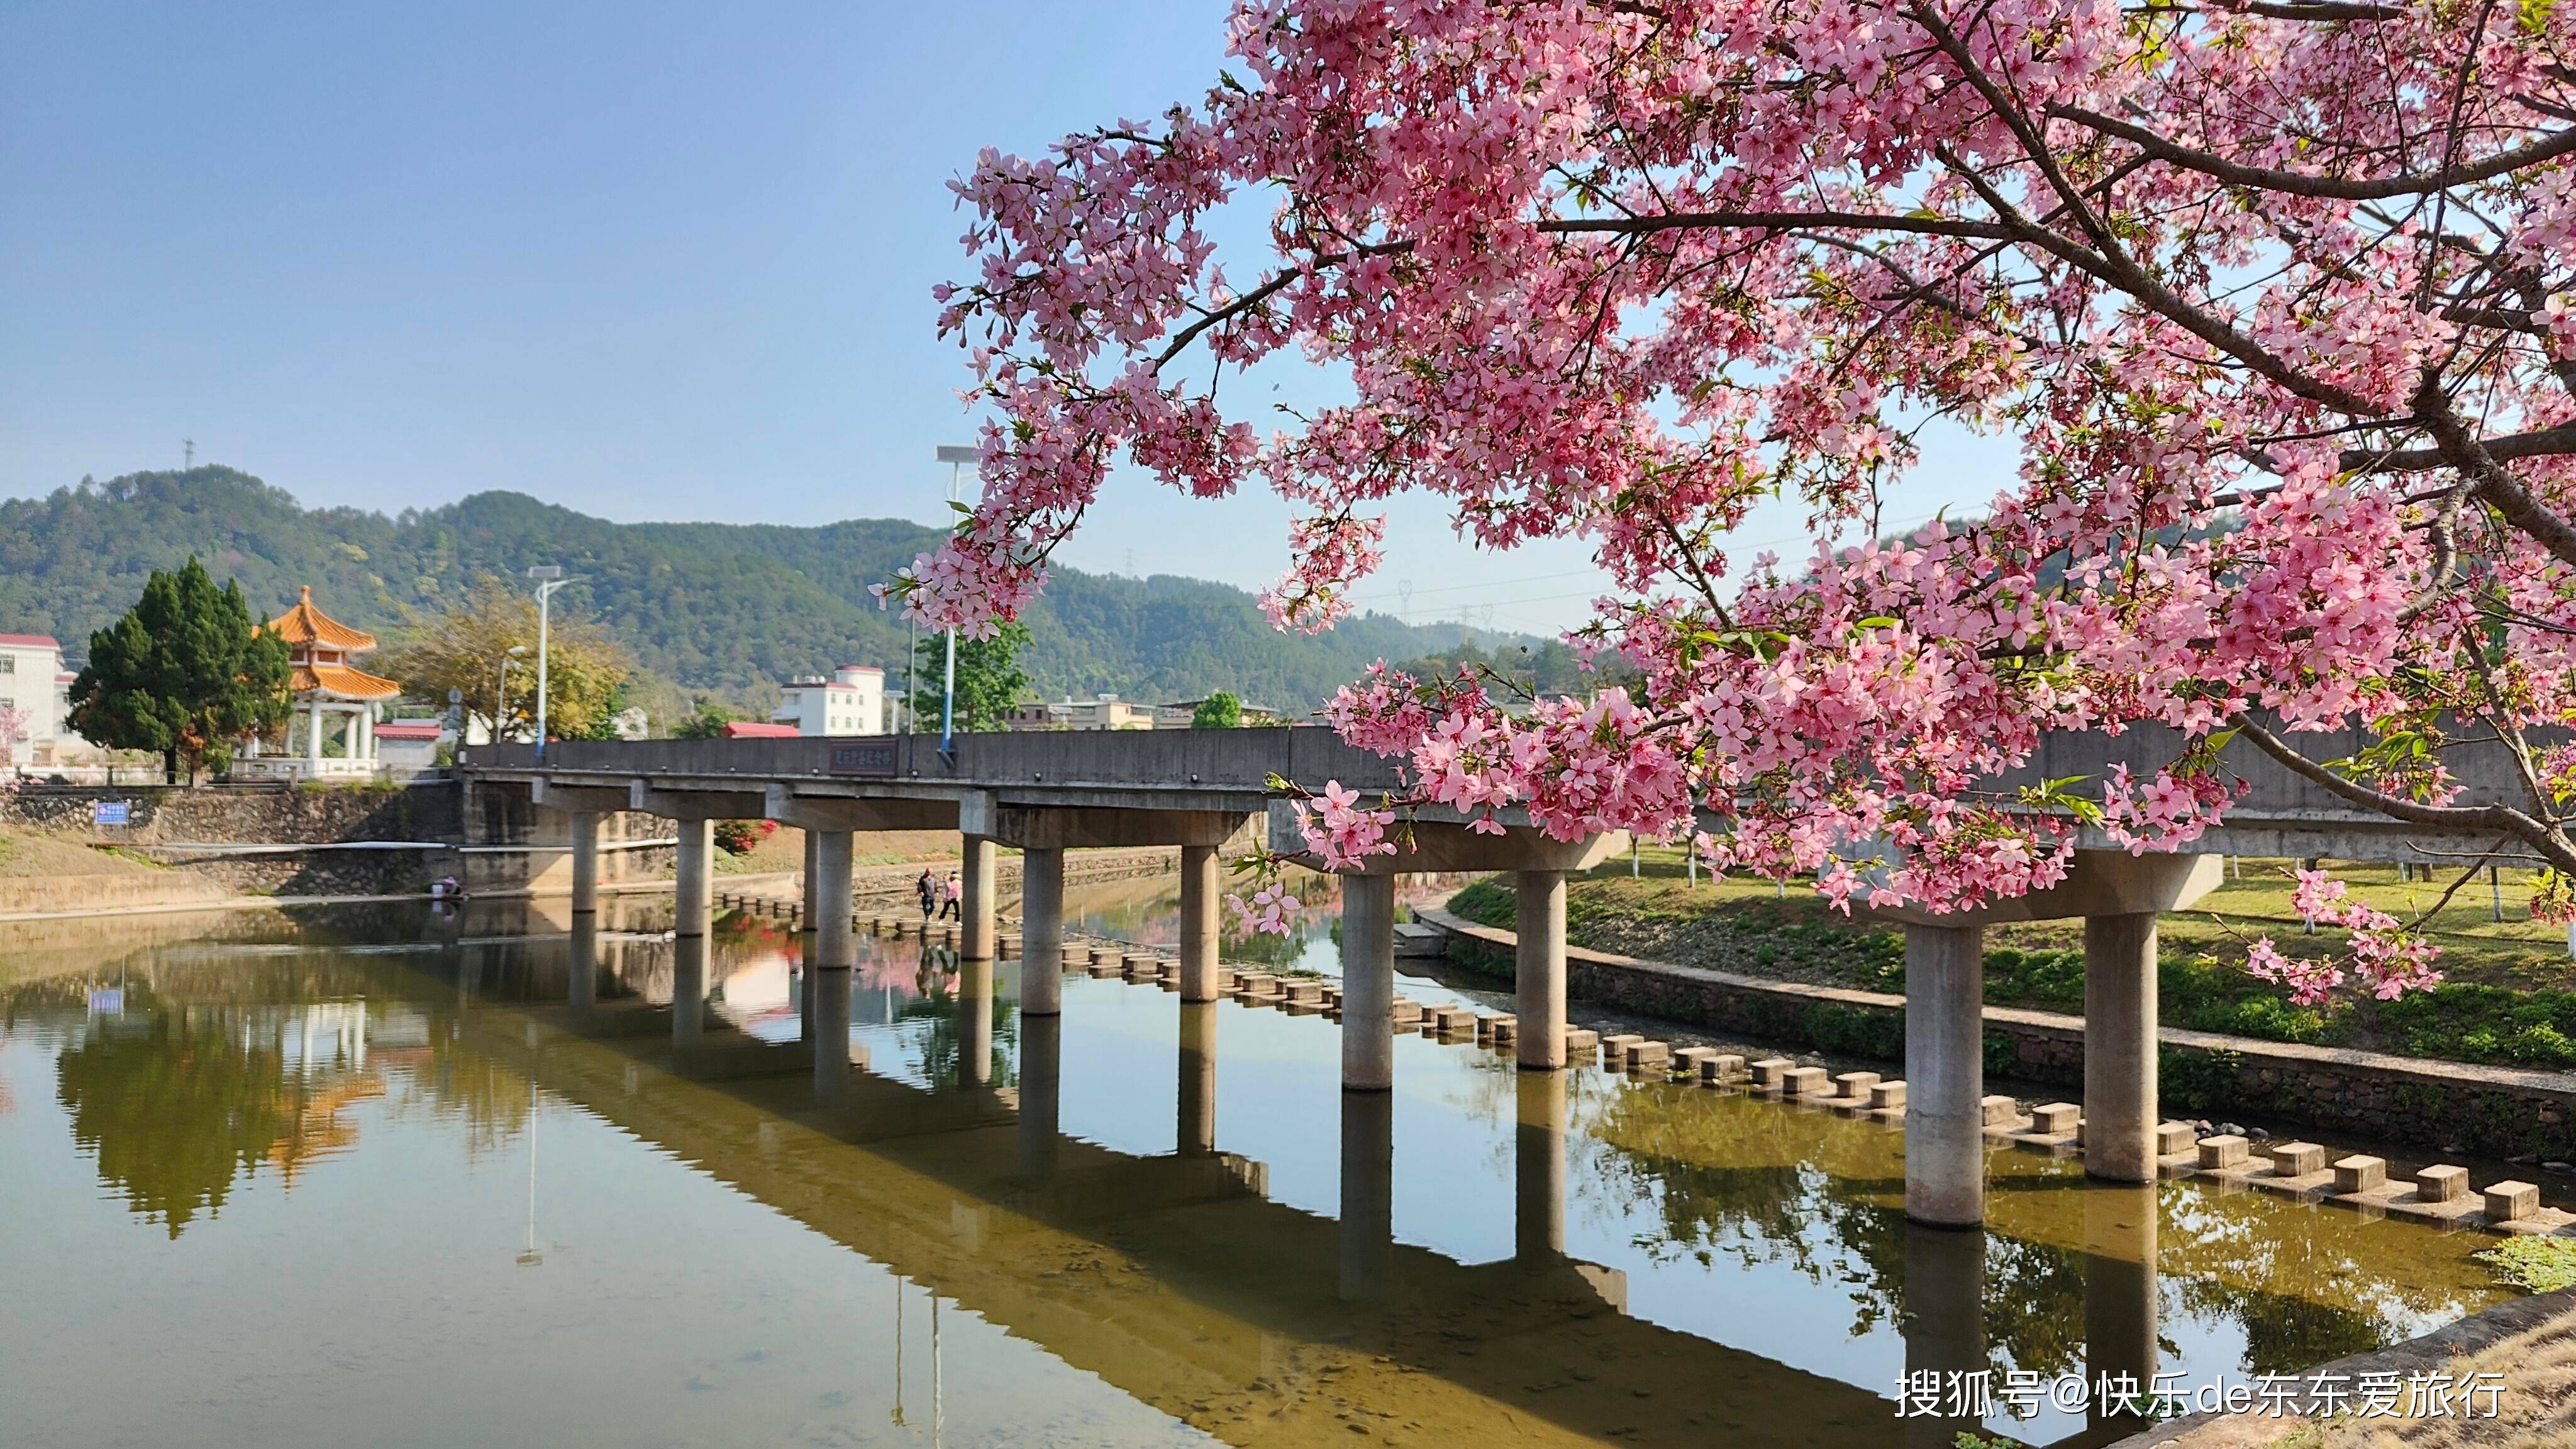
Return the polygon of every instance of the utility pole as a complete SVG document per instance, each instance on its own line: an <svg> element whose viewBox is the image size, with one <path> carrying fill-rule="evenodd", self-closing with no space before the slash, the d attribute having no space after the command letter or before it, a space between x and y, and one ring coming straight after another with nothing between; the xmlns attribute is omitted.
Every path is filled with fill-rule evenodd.
<svg viewBox="0 0 2576 1449"><path fill-rule="evenodd" d="M577 580L565 577L560 566L547 565L528 568L527 577L538 582L537 597L540 608L540 637L538 649L537 754L540 763L544 760L547 740L549 625L549 602L553 592Z"/></svg>
<svg viewBox="0 0 2576 1449"><path fill-rule="evenodd" d="M956 632L953 626L946 631L943 720L941 752L945 756L953 752L955 659L956 651ZM936 450L937 459L952 466L948 496L953 512L959 500L962 466L979 461L980 454L976 448L959 445L939 445Z"/></svg>

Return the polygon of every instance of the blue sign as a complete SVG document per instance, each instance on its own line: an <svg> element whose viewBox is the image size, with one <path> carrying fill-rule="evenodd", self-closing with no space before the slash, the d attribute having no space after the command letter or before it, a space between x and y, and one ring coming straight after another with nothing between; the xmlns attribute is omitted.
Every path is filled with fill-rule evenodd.
<svg viewBox="0 0 2576 1449"><path fill-rule="evenodd" d="M101 800L93 802L93 824L99 826L126 826L130 824L130 802L121 800L114 801Z"/></svg>
<svg viewBox="0 0 2576 1449"><path fill-rule="evenodd" d="M123 988L95 988L88 992L88 1011L92 1014L108 1014L121 1015L123 1011Z"/></svg>

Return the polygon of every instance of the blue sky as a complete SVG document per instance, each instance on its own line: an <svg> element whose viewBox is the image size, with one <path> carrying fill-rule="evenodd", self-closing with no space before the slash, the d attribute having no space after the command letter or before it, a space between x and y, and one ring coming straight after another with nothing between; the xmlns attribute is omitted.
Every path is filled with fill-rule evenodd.
<svg viewBox="0 0 2576 1449"><path fill-rule="evenodd" d="M1067 131L1197 97L1221 64L1223 5L1215 0L718 6L518 4L12 4L0 7L0 495L33 495L91 476L178 465L183 439L316 505L429 506L487 488L513 489L607 517L817 523L850 516L944 517L934 445L973 437L954 392L967 378L958 351L934 338L930 286L966 272L946 183L985 144L1032 152ZM1576 623L1597 577L1574 544L1488 557L1453 539L1437 506L1398 504L1377 608L1536 630ZM1284 563L1284 509L1265 497L1197 504L1128 475L1060 558L1099 571L1189 573L1258 588ZM1986 495L1959 480L1996 459L1969 447L1916 493ZM1794 518L1761 530L1785 542Z"/></svg>

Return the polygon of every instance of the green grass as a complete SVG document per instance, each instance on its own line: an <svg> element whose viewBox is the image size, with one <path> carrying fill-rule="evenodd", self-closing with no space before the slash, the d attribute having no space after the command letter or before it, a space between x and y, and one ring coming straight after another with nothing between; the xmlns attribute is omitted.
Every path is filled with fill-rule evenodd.
<svg viewBox="0 0 2576 1449"><path fill-rule="evenodd" d="M2266 935L2287 955L2338 955L2346 945L2341 931L2307 932L2291 907L2292 862L2250 860L2192 911L2167 914L2160 925L2159 980L2161 1018L2167 1025L2274 1041L2367 1048L2430 1058L2546 1068L2576 1067L2576 964L2568 961L2562 928L2530 920L2528 875L2509 871L2493 895L2482 877L2441 903L2445 882L2399 881L2393 865L2336 865L2354 895L2408 920L2429 911L2423 930L2443 948L2444 985L2386 1003L2346 990L2322 1006L2295 1005L2279 987L2249 977L2242 968L2250 942ZM1759 880L1688 881L1678 852L1648 850L1632 878L1627 861L1616 861L1573 883L1568 900L1569 938L1577 945L1767 976L1901 993L1904 980L1901 932L1886 925L1843 917L1801 884L1782 892ZM2082 922L2071 920L1998 925L1987 932L1987 1002L2079 1013L2083 1005ZM1505 877L1471 884L1449 906L1472 921L1509 929L1514 921L1514 897Z"/></svg>
<svg viewBox="0 0 2576 1449"><path fill-rule="evenodd" d="M2473 1256L2489 1265L2499 1280L2530 1293L2543 1293L2576 1286L2576 1240L2557 1237L2526 1236L2513 1238L2497 1248L2477 1252Z"/></svg>

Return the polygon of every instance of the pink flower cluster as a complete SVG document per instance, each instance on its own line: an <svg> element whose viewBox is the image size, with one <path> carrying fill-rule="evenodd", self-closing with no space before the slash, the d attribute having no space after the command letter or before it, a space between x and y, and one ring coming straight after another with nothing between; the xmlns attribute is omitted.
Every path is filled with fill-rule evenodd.
<svg viewBox="0 0 2576 1449"><path fill-rule="evenodd" d="M2340 926L2349 932L2354 972L2378 999L2386 1000L2439 984L2444 977L2431 967L2439 947L2406 929L2392 916L2348 897L2346 884L2320 871L2301 869L2293 898L2294 907L2307 922ZM2347 978L2341 968L2329 962L2293 959L2283 956L2266 936L2249 947L2247 970L2257 978L2290 985L2293 1001L2304 1006L2320 1003Z"/></svg>
<svg viewBox="0 0 2576 1449"><path fill-rule="evenodd" d="M1272 881L1260 885L1248 902L1237 893L1225 896L1226 904L1235 912L1240 925L1250 931L1284 936L1288 934L1292 923L1303 909L1302 903L1283 883Z"/></svg>
<svg viewBox="0 0 2576 1449"><path fill-rule="evenodd" d="M1351 743L1403 763L1398 802L1323 801L1307 825L1317 853L1345 864L1386 852L1396 804L1442 805L1481 824L1686 839L1718 868L1817 878L1828 897L1963 910L2058 880L2073 849L2067 820L2013 806L1990 783L2032 763L2047 732L2168 726L2183 740L2172 767L2097 781L2103 829L2133 852L2191 847L2231 804L2217 742L2258 715L2289 740L2362 728L2388 746L2349 785L2359 806L2445 807L2456 794L2441 749L2576 719L2576 142L2576 6L2120 6L2109 0L1547 0L1493 7L1420 0L1238 0L1228 74L1194 104L1068 137L1040 157L984 153L957 186L974 273L937 294L983 410L981 497L949 538L889 586L924 622L980 630L1023 609L1114 467L1130 464L1195 497L1264 484L1292 506L1291 566L1263 604L1280 628L1326 628L1381 559L1383 499L1426 491L1482 546L1581 539L1613 584L1576 640L1607 676L1579 697L1508 702L1488 681L1371 672L1323 712ZM1980 508L1896 528L1929 421L2012 440L2020 463ZM1229 377L1283 352L1335 368L1341 397L1257 435ZM2425 981L2429 950L2360 916L2352 966L2378 991ZM1775 502L1803 514L1812 545L1795 564L1733 553L1732 533ZM1267 219L1267 253L1229 277L1210 238L1228 209ZM2576 869L2564 792L2527 802L2532 849Z"/></svg>
<svg viewBox="0 0 2576 1449"><path fill-rule="evenodd" d="M1359 791L1346 789L1335 779L1313 798L1298 802L1299 827L1307 845L1326 871L1357 870L1372 856L1396 854L1397 844L1385 838L1386 827L1396 823L1394 811L1363 807Z"/></svg>

